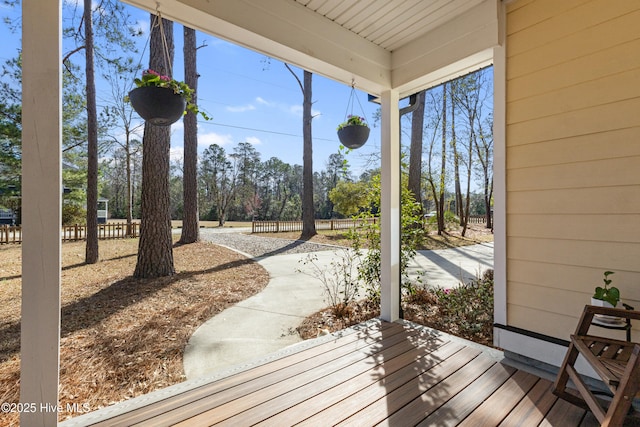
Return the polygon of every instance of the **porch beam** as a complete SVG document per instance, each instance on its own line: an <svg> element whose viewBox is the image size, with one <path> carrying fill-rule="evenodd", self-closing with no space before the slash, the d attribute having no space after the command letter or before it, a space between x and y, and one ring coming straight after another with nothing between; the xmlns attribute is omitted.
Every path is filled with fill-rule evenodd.
<svg viewBox="0 0 640 427"><path fill-rule="evenodd" d="M381 319L393 322L399 318L400 292L400 249L401 229L400 225L401 207L400 133L399 110L399 92L395 90L384 90L381 96L381 252Z"/></svg>
<svg viewBox="0 0 640 427"><path fill-rule="evenodd" d="M398 49L392 53L392 87L399 91L401 98L487 66L492 62L492 48L497 45L499 40L498 27L498 16L501 2L497 0L485 0L474 7Z"/></svg>
<svg viewBox="0 0 640 427"><path fill-rule="evenodd" d="M288 0L236 0L232 1L186 0L163 1L151 0L122 0L126 3L154 13L157 8L165 18L180 22L193 28L285 62L349 85L355 79L360 90L377 95L385 88L391 86L391 52L364 39L334 22L319 15L301 4Z"/></svg>
<svg viewBox="0 0 640 427"><path fill-rule="evenodd" d="M21 374L20 399L31 410L21 412L21 426L53 426L57 424L59 364L61 254L61 163L62 117L61 30L62 0L57 0L22 1L22 83L22 221L23 225L22 262Z"/></svg>

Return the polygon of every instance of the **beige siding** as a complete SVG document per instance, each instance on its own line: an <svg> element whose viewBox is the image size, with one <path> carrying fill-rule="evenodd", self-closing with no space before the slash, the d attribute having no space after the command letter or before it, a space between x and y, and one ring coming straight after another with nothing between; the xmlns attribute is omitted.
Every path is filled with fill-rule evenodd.
<svg viewBox="0 0 640 427"><path fill-rule="evenodd" d="M574 330L581 308L588 302L594 287L600 284L604 270L615 270L614 284L621 289L623 301L640 308L640 2L636 0L521 0L510 3L507 10L506 180L507 240L507 321L509 325L565 339ZM635 325L635 337L640 337L640 325Z"/></svg>

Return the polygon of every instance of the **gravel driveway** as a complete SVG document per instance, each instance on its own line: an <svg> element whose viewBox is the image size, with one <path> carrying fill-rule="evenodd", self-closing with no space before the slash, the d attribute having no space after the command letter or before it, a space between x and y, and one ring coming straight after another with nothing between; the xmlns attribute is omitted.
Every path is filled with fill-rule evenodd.
<svg viewBox="0 0 640 427"><path fill-rule="evenodd" d="M212 229L200 229L200 235L201 239L233 249L244 253L256 258L277 255L304 253L331 250L335 250L336 246L307 242L299 240L293 240L265 237L255 234L245 234L237 231L231 232L223 232Z"/></svg>

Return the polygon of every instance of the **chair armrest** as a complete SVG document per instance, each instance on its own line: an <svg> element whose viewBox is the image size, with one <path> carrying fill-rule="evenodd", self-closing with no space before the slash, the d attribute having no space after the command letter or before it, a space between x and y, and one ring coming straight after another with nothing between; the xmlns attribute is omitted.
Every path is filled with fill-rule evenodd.
<svg viewBox="0 0 640 427"><path fill-rule="evenodd" d="M595 314L610 316L635 320L640 320L640 311L633 310L622 308L615 308L586 305L585 308L585 313L588 313L592 315Z"/></svg>

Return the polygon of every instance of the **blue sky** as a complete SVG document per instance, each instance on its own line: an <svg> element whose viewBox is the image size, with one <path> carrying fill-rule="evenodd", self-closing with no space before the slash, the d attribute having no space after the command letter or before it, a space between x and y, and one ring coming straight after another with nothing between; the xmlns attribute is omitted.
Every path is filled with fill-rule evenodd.
<svg viewBox="0 0 640 427"><path fill-rule="evenodd" d="M198 46L207 45L198 50L199 94L199 107L212 117L212 121L199 120L199 152L214 143L223 146L229 153L240 142L250 142L260 153L263 161L275 156L289 164L302 164L302 94L297 82L281 62L271 59L268 68L265 64L266 56L202 33L198 33ZM329 156L338 151L339 143L336 133L336 126L345 119L351 88L318 75L313 75L313 151L314 171L322 171ZM348 159L354 173L358 174L368 168L367 161L371 152L379 152L380 140L378 127L374 127L367 145L348 154ZM16 56L20 41L20 34L11 34L3 24L0 29L0 36L4 40L0 55L2 61ZM174 28L175 51L174 78L183 80L182 40L182 25L175 23ZM172 159L179 159L182 154L182 120L172 126ZM147 12L127 6L145 33L140 39L141 45L148 41L149 16ZM378 106L367 101L367 95L357 90L357 95L369 124L373 125L373 115ZM148 51L134 59L141 63L139 72L148 67ZM109 89L97 82L98 99L110 96ZM19 14L19 10L11 11L0 5L2 16ZM353 114L362 115L362 111L357 103ZM82 63L84 59L76 58L75 63ZM302 71L294 67L301 79ZM71 48L65 45L65 52Z"/></svg>

